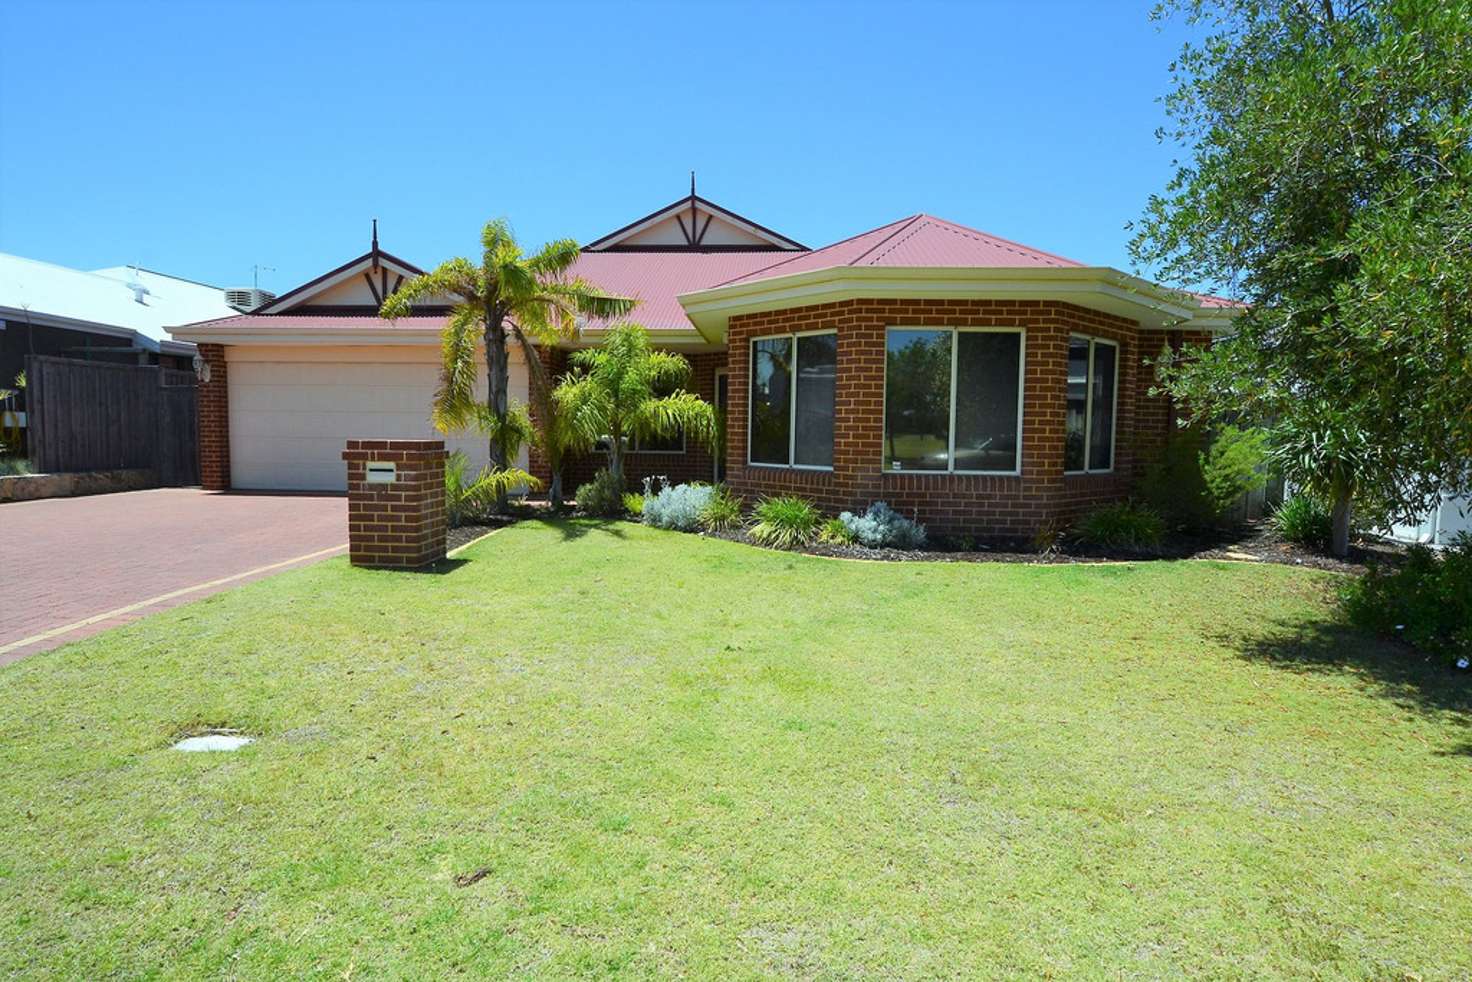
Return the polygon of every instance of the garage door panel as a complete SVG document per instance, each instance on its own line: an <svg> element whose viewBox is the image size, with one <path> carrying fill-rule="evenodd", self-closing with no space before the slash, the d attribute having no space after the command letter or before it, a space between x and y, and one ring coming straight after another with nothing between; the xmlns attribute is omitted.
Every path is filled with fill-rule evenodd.
<svg viewBox="0 0 1472 982"><path fill-rule="evenodd" d="M242 489L344 490L346 469L340 457L346 439L442 437L430 423L430 408L438 377L438 366L430 361L332 362L320 348L306 360L232 360L229 374L230 430L232 485ZM447 449L465 452L475 470L488 463L487 441L476 433L446 437ZM525 401L527 387L524 366L513 363L510 390L514 400ZM526 467L528 454L523 448L519 465ZM485 390L483 376L477 387L483 399Z"/></svg>

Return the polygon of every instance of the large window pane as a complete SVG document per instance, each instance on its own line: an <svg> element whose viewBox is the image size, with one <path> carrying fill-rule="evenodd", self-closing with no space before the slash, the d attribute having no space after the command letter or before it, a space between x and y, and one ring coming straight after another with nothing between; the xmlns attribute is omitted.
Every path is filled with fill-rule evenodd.
<svg viewBox="0 0 1472 982"><path fill-rule="evenodd" d="M949 445L951 354L951 331L891 330L887 332L885 435L884 466L891 470L947 470L949 465Z"/></svg>
<svg viewBox="0 0 1472 982"><path fill-rule="evenodd" d="M752 346L749 460L754 463L789 464L790 429L791 361L792 337L754 339Z"/></svg>
<svg viewBox="0 0 1472 982"><path fill-rule="evenodd" d="M1021 334L1009 332L957 332L956 337L956 391L954 469L969 471L1013 471L1018 468L1019 360L1021 356Z"/></svg>
<svg viewBox="0 0 1472 982"><path fill-rule="evenodd" d="M1090 345L1088 339L1072 338L1068 348L1067 379L1067 402L1065 432L1065 471L1081 471L1085 469L1085 442L1088 384L1088 357Z"/></svg>
<svg viewBox="0 0 1472 982"><path fill-rule="evenodd" d="M794 464L806 466L831 467L833 463L835 389L837 360L837 334L802 335L796 339L797 374Z"/></svg>
<svg viewBox="0 0 1472 982"><path fill-rule="evenodd" d="M1089 470L1109 470L1112 466L1112 451L1117 350L1112 344L1095 342L1091 380L1092 394L1089 449Z"/></svg>

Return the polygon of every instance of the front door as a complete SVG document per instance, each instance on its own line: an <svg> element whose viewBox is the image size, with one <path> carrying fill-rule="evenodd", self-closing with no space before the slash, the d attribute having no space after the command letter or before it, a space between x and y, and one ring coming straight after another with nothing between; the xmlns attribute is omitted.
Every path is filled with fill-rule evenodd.
<svg viewBox="0 0 1472 982"><path fill-rule="evenodd" d="M717 369L714 375L715 395L715 407L718 413L723 433L727 414L729 372L724 369ZM726 442L724 438L714 450L714 469L713 478L715 483L723 483L726 479Z"/></svg>

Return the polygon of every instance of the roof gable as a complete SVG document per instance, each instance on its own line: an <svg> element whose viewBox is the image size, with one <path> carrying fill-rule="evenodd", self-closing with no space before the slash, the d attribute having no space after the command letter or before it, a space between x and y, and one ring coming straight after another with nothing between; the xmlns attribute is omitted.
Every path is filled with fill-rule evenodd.
<svg viewBox="0 0 1472 982"><path fill-rule="evenodd" d="M712 252L719 251L803 251L807 248L800 243L739 215L695 194L690 195L639 219L584 246L585 252L636 251Z"/></svg>
<svg viewBox="0 0 1472 982"><path fill-rule="evenodd" d="M281 295L254 311L260 314L278 314L307 306L355 307L376 308L407 279L423 275L425 271L380 249L375 219L370 251Z"/></svg>

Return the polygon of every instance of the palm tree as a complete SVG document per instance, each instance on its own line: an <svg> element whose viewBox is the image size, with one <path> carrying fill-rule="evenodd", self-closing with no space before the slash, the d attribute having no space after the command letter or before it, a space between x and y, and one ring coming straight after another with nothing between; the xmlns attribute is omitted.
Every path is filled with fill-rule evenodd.
<svg viewBox="0 0 1472 982"><path fill-rule="evenodd" d="M623 459L630 439L672 437L681 430L704 446L715 446L719 428L714 407L683 389L692 372L688 361L680 355L652 350L647 330L638 324L621 324L611 329L600 347L574 351L569 360L574 371L559 384L556 395L559 406L573 416L578 431L608 438L610 471L621 484L624 479Z"/></svg>
<svg viewBox="0 0 1472 982"><path fill-rule="evenodd" d="M602 319L620 316L632 309L636 301L604 295L589 283L567 274L579 256L579 246L571 239L552 241L531 256L524 255L506 219L496 219L485 224L481 234L482 256L479 266L462 257L449 259L427 274L411 280L383 301L379 315L391 320L408 315L415 304L453 298L454 303L442 335L442 369L433 404L433 423L445 433L479 421L487 432L492 473L508 471L512 462L507 446L526 434L508 403L509 375L508 337L520 347L527 365L530 397L536 415L546 420L551 414L551 383L533 345L556 343L574 336L579 317ZM488 384L488 401L480 408L474 398L477 343L484 345ZM496 510L505 510L505 488L497 494Z"/></svg>

